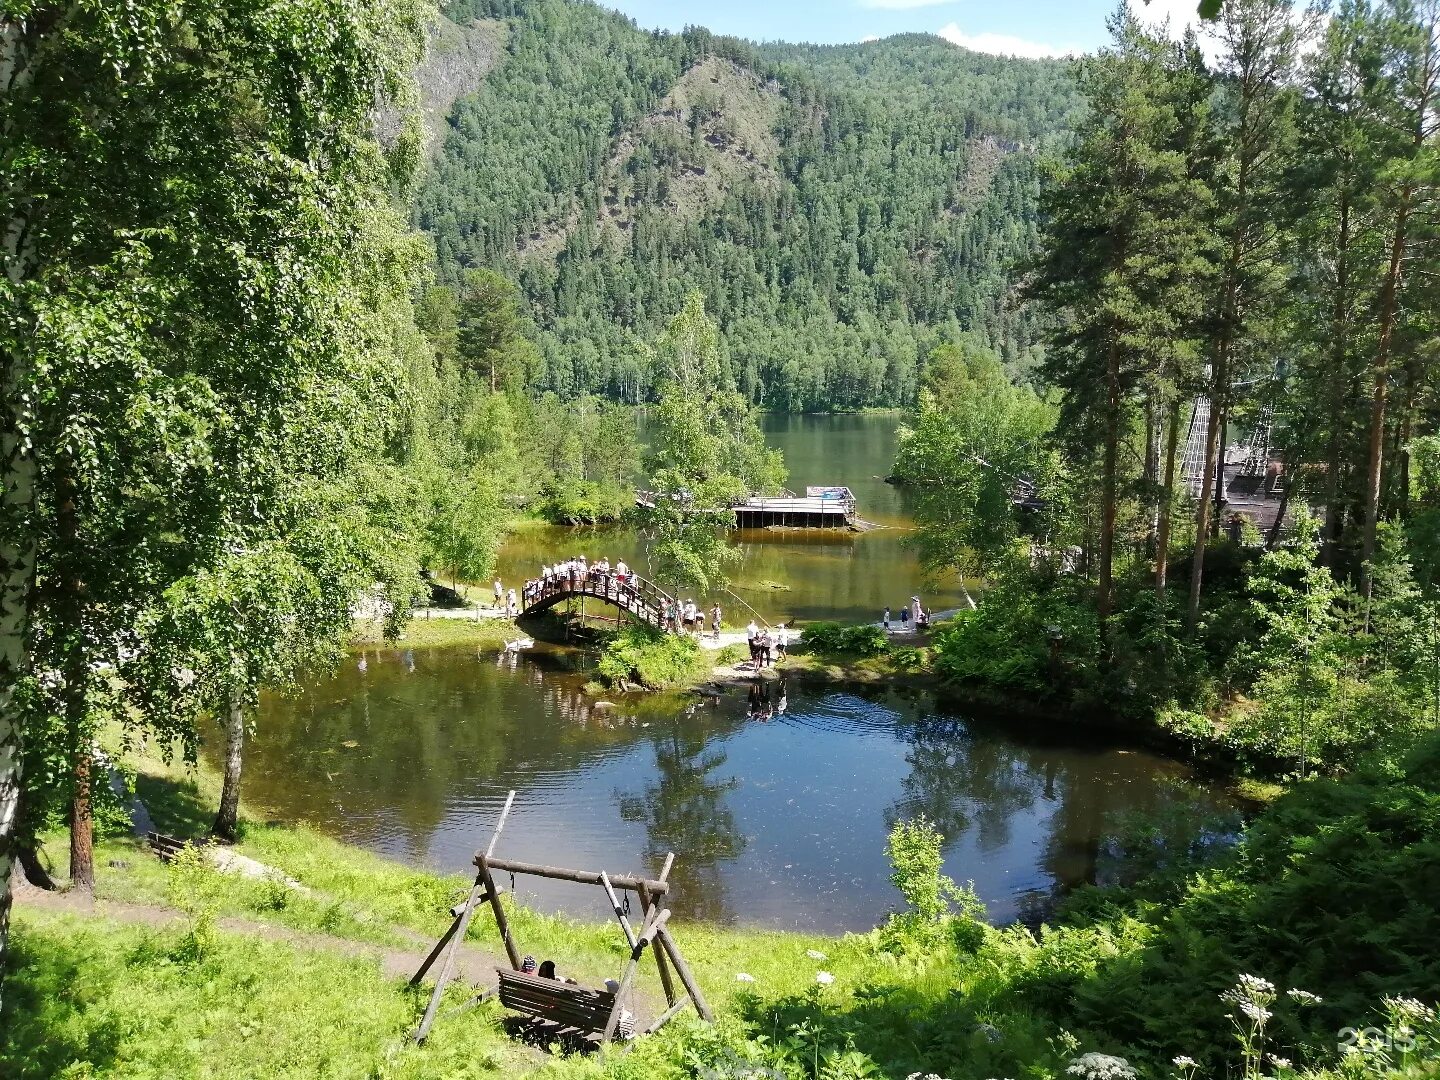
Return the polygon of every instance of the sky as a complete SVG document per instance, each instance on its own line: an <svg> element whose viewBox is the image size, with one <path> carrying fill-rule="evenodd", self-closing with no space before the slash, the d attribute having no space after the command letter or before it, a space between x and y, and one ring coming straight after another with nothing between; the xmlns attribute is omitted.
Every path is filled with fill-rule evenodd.
<svg viewBox="0 0 1440 1080"><path fill-rule="evenodd" d="M817 0L599 0L633 18L642 28L678 31L689 25L705 26L715 32L757 40L805 41L828 44L851 42L909 32L931 32L973 50L1005 55L1054 56L1091 51L1106 41L1105 21L1116 0ZM1194 18L1195 0L1128 0L1147 21L1168 17L1175 26Z"/></svg>

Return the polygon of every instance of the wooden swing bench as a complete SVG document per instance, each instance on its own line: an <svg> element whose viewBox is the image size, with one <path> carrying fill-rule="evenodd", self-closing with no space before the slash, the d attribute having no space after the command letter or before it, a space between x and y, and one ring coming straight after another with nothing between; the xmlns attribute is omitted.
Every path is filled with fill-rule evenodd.
<svg viewBox="0 0 1440 1080"><path fill-rule="evenodd" d="M497 968L499 1001L509 1009L587 1033L603 1033L616 1006L616 994L608 990L595 990L504 968Z"/></svg>
<svg viewBox="0 0 1440 1080"><path fill-rule="evenodd" d="M466 904L451 910L455 918L410 981L415 987L443 952L445 959L423 1018L413 1037L423 1043L433 1022L472 915L480 903L490 904L511 968L497 968L499 999L508 1009L591 1036L598 1035L602 1046L618 1034L631 1035L628 1024L622 1024L622 1001L631 988L645 950L652 948L668 1008L639 1034L652 1034L691 1003L704 1021L713 1023L713 1015L666 925L671 913L658 902L669 890L668 877L675 855L669 854L657 879L562 868L495 858L493 852L516 795L511 790L487 850L474 856L478 873ZM615 991L586 988L524 972L493 875L497 871L521 874L602 886L629 947L629 957ZM638 933L631 923L615 889L637 893L643 918ZM487 990L473 997L463 1008L491 998L497 991ZM679 999L672 979L672 966L687 995Z"/></svg>

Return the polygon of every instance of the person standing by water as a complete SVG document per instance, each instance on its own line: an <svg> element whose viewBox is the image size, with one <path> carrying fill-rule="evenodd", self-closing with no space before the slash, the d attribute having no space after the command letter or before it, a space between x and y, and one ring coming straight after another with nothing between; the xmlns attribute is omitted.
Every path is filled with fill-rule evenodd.
<svg viewBox="0 0 1440 1080"><path fill-rule="evenodd" d="M890 630L890 621L891 615L890 608L887 606L883 609L882 620L883 629L888 633Z"/></svg>
<svg viewBox="0 0 1440 1080"><path fill-rule="evenodd" d="M788 624L782 622L777 629L776 642L776 651L777 659L784 659L787 655L789 640L789 633Z"/></svg>
<svg viewBox="0 0 1440 1080"><path fill-rule="evenodd" d="M501 609L504 596L504 588L501 580L498 577L494 582L494 606L497 610Z"/></svg>
<svg viewBox="0 0 1440 1080"><path fill-rule="evenodd" d="M748 624L746 628L746 636L752 667L758 667L758 663L759 659L757 641L759 629L753 619Z"/></svg>
<svg viewBox="0 0 1440 1080"><path fill-rule="evenodd" d="M720 630L722 619L722 609L718 603L712 607L710 614L710 621L713 638L718 642L720 638Z"/></svg>
<svg viewBox="0 0 1440 1080"><path fill-rule="evenodd" d="M910 608L906 605L902 605L899 612L902 632L909 631Z"/></svg>
<svg viewBox="0 0 1440 1080"><path fill-rule="evenodd" d="M911 596L911 602L912 616L917 630L920 629L922 620L924 613L919 596Z"/></svg>

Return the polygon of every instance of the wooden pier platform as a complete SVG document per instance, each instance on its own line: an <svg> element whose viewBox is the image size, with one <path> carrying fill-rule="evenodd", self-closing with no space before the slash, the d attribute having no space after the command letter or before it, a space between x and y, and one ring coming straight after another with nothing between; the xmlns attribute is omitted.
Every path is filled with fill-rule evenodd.
<svg viewBox="0 0 1440 1080"><path fill-rule="evenodd" d="M862 529L855 498L847 487L831 487L808 486L803 497L787 492L779 496L752 496L730 508L735 513L737 528L815 528ZM637 505L653 508L657 494L649 491L638 491Z"/></svg>

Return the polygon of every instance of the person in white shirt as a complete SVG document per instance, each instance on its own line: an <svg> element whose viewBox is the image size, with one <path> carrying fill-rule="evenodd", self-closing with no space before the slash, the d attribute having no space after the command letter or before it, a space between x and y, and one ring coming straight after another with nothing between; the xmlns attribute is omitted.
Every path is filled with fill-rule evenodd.
<svg viewBox="0 0 1440 1080"><path fill-rule="evenodd" d="M782 623L778 628L776 642L777 654L778 658L785 658L787 654L787 650L789 642L789 632L787 624Z"/></svg>

